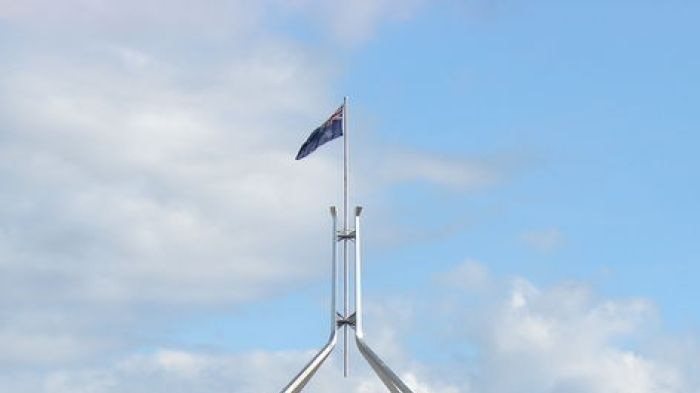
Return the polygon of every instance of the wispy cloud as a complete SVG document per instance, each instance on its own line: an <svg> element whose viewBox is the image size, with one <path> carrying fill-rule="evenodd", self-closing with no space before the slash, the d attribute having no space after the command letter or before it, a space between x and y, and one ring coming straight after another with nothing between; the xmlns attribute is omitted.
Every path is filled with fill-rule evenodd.
<svg viewBox="0 0 700 393"><path fill-rule="evenodd" d="M376 158L374 175L381 181L387 183L395 183L412 181L427 182L440 186L458 190L469 190L480 189L495 185L504 180L509 173L504 163L465 159L454 159L436 156L422 152L404 153L393 151Z"/></svg>
<svg viewBox="0 0 700 393"><path fill-rule="evenodd" d="M540 229L527 231L521 234L519 237L520 242L531 249L541 253L551 253L564 246L567 241L565 234L558 228L552 227L553 228Z"/></svg>
<svg viewBox="0 0 700 393"><path fill-rule="evenodd" d="M281 2L285 6L302 11L331 33L335 40L351 45L359 44L371 37L380 26L388 20L403 20L411 17L427 2L423 0L360 0L349 3L341 1L315 0L294 0Z"/></svg>
<svg viewBox="0 0 700 393"><path fill-rule="evenodd" d="M484 265L474 260L468 260L456 266L452 271L441 273L436 276L436 282L441 285L446 285L450 287L457 288L461 290L481 292L493 284L491 275Z"/></svg>

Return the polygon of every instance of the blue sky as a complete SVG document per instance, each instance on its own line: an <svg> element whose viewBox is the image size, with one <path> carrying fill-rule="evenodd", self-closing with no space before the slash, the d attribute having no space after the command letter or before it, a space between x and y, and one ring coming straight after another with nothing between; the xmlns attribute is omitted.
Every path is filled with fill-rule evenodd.
<svg viewBox="0 0 700 393"><path fill-rule="evenodd" d="M3 320L0 384L19 392L86 392L183 391L246 392L275 391L302 366L327 335L328 205L340 204L341 144L336 140L299 163L292 158L308 134L349 95L354 202L365 207L365 278L368 339L417 391L428 393L494 392L690 392L700 389L697 368L688 362L700 355L698 290L699 224L698 134L700 5L687 1L606 2L362 0L350 4L328 0L173 2L67 2L61 7L42 0L0 4L0 201L0 316ZM382 388L357 358L352 379L339 382L340 358L334 356L310 391L380 392Z"/></svg>
<svg viewBox="0 0 700 393"><path fill-rule="evenodd" d="M426 246L426 253L464 254L461 244L470 244L470 253L496 266L501 273L519 273L545 283L568 278L590 279L610 294L629 296L647 294L658 300L672 322L697 323L683 311L692 306L695 288L687 272L699 250L693 239L698 219L693 203L698 196L696 161L692 151L697 144L692 106L699 97L694 80L698 60L694 54L697 5L647 3L632 7L628 4L533 2L527 5L500 6L484 20L475 20L448 6L433 6L406 24L392 25L353 60L343 85L360 95L360 109L379 119L382 140L426 149L446 155L510 156L526 162L508 183L482 194L453 196L433 214L447 216L455 207L475 216L483 213L477 203L489 203L501 216L488 218L480 228L472 228ZM518 247L512 240L526 230L557 227L564 233L568 244L545 258ZM610 277L600 278L600 270L610 270Z"/></svg>
<svg viewBox="0 0 700 393"><path fill-rule="evenodd" d="M561 227L570 242L546 267L524 264L518 270L548 279L587 276L604 267L616 271L606 287L622 287L624 295L652 291L669 308L680 299L663 297L664 288L673 287L689 291L681 298L692 299L693 288L680 277L698 251L692 239L698 211L691 206L698 192L694 174L694 158L690 150L696 145L692 126L695 115L690 106L698 99L692 76L698 59L693 59L693 9L679 15L678 6L584 6L537 4L521 9L503 11L493 23L458 27L459 21L445 17L419 24L417 36L430 37L429 43L452 36L451 43L434 55L427 47L428 59L452 58L454 63L442 75L471 74L462 89L433 91L423 95L420 90L407 91L405 97L417 97L405 103L399 98L386 100L424 114L415 133L403 131L413 128L409 119L394 131L417 136L415 142L438 150L440 143L475 154L510 152L531 157L535 162L511 183L498 190L493 200L508 209L507 226L493 226L493 233L502 238L530 227ZM483 258L520 259L529 257L517 251L504 255L485 253ZM445 140L420 131L429 127L445 131ZM419 75L411 74L397 84L408 87ZM420 41L412 33L404 42ZM399 108L391 108L384 113L400 113ZM439 110L448 107L449 117ZM447 79L441 84L454 85Z"/></svg>

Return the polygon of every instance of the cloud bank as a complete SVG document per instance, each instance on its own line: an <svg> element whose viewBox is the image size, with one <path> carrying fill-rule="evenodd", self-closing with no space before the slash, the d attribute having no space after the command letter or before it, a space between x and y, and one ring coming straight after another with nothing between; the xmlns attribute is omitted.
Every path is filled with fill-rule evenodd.
<svg viewBox="0 0 700 393"><path fill-rule="evenodd" d="M478 270L480 279L474 286L449 284L441 294L423 300L391 299L376 303L370 308L367 323L368 339L416 392L431 393L504 393L528 391L549 392L613 392L617 393L676 392L693 392L699 389L695 365L687 360L698 355L698 347L663 335L659 329L656 313L652 304L645 299L602 299L583 284L565 283L543 288L517 277L508 279L492 275L483 265L471 261L455 268L459 277ZM315 351L259 351L244 353L221 353L169 348L161 348L147 353L126 355L104 365L76 368L56 368L39 377L29 378L23 373L3 376L3 385L12 387L13 391L80 392L184 392L205 390L212 392L246 392L278 391ZM356 355L353 363L351 379L343 379L339 358L332 357L308 387L308 392L380 393L385 389ZM428 354L408 350L406 342L399 339L421 330L429 330L431 350ZM663 352L654 343L663 343Z"/></svg>
<svg viewBox="0 0 700 393"><path fill-rule="evenodd" d="M333 109L331 89L337 64L321 51L270 28L279 10L334 14L336 9L309 2L282 6L275 1L149 2L50 1L0 2L0 22L8 37L0 41L4 53L0 61L0 301L1 364L8 369L72 365L99 360L112 353L154 344L139 337L141 329L155 329L173 313L227 307L281 294L320 276L326 249L306 246L326 237L326 208L340 198L338 146L328 146L301 164L292 160L300 141ZM452 172L472 171L468 163L445 163L416 153L415 164L402 169L405 179L444 183L435 173L445 166ZM367 34L395 8L388 2L375 5L357 3L355 20ZM365 181L375 191L391 185L384 181ZM469 183L473 176L465 174L459 184Z"/></svg>

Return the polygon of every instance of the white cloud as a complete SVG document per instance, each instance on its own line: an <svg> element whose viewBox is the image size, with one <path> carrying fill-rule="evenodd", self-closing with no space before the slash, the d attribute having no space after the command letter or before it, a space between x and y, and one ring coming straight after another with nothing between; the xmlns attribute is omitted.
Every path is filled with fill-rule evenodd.
<svg viewBox="0 0 700 393"><path fill-rule="evenodd" d="M498 295L494 296L492 292L482 292L476 307L473 301L454 303L446 314L454 315L450 351L456 354L471 353L476 346L476 358L458 367L469 367L474 370L467 379L478 392L503 393L528 391L549 392L677 392L695 391L700 387L687 384L688 378L683 365L653 354L643 342L659 335L654 309L648 301L641 299L605 300L596 298L588 287L568 283L548 288L539 288L524 279L516 279L502 285Z"/></svg>
<svg viewBox="0 0 700 393"><path fill-rule="evenodd" d="M532 230L522 233L519 237L520 241L526 246L536 251L543 253L550 253L560 248L566 244L566 235L558 228L552 227L554 228L549 228L536 230Z"/></svg>
<svg viewBox="0 0 700 393"><path fill-rule="evenodd" d="M437 275L436 282L440 284L458 288L463 290L474 291L482 291L492 285L492 279L487 269L480 263L474 260L468 260L456 266L453 270Z"/></svg>
<svg viewBox="0 0 700 393"><path fill-rule="evenodd" d="M523 279L505 280L494 277L483 266L476 268L476 262L469 262L470 268L490 277L491 287L481 290L469 287L467 292L451 293L449 299L422 293L421 300L385 299L369 308L367 331L369 342L417 393L513 393L522 391L596 393L694 392L699 390L692 360L698 356L698 346L687 345L687 341L662 336L657 327L656 314L652 305L644 299L601 299L586 286L568 283L542 288ZM71 392L109 393L124 392L186 392L195 391L248 393L279 390L313 354L315 350L235 353L219 353L169 348L163 348L146 353L123 355L112 361L101 361L88 366L65 368L54 367L44 372L21 372L0 374L0 382L13 391L58 393ZM331 357L308 388L307 392L378 393L386 390L354 352L350 379L342 379L339 357ZM407 350L404 340L428 325L432 326L429 359L440 353L442 361L417 361L426 355ZM649 346L650 342L662 342L662 351ZM465 269L463 264L456 269L459 274Z"/></svg>
<svg viewBox="0 0 700 393"><path fill-rule="evenodd" d="M18 391L23 388L28 392L65 393L83 392L87 393L146 392L168 392L172 393L202 391L217 393L231 392L244 393L274 392L280 390L312 354L312 352L258 352L239 355L200 353L179 350L161 349L150 354L132 355L107 366L53 371L42 377L30 382L21 377L0 379L4 387ZM343 378L341 367L330 358L330 363L323 367L305 391L311 393L329 392L350 393L384 393L386 389L367 367L354 368L349 379ZM458 393L454 387L422 381L414 374L409 372L403 375L408 383L422 393Z"/></svg>
<svg viewBox="0 0 700 393"><path fill-rule="evenodd" d="M181 0L151 0L147 2L132 1L63 0L60 4L47 0L28 0L24 1L0 0L0 19L15 24L30 26L35 29L50 31L79 31L86 28L102 34L131 34L135 32L157 35L164 33L186 37L199 36L222 38L234 34L257 32L263 26L269 23L270 10L279 11L296 16L302 15L306 17L306 23L320 28L324 36L330 36L334 41L352 45L360 44L370 38L383 23L394 20L400 21L410 18L425 4L425 0L357 0L352 2L329 0L209 0L203 1Z"/></svg>
<svg viewBox="0 0 700 393"><path fill-rule="evenodd" d="M425 0L357 0L352 2L328 0L292 0L282 2L285 6L295 8L306 12L321 25L330 31L336 39L349 44L357 44L369 38L382 23L388 20L403 20L412 16L425 4Z"/></svg>
<svg viewBox="0 0 700 393"><path fill-rule="evenodd" d="M378 156L373 162L379 164L375 166L376 172L372 174L380 183L414 181L424 181L446 187L459 190L465 189L470 190L492 186L504 180L504 175L508 173L508 169L503 167L502 163L492 163L472 161L463 159L453 159L416 152L411 153L395 151L391 154Z"/></svg>
<svg viewBox="0 0 700 393"><path fill-rule="evenodd" d="M233 38L224 56L202 51L207 60L195 65L174 54L86 34L80 50L71 45L47 49L40 40L22 42L22 50L11 51L0 63L0 240L0 317L4 324L0 330L1 364L6 367L72 364L134 345L134 321L178 304L185 311L202 306L230 305L274 294L322 272L316 261L326 249L300 246L326 233L326 208L336 197L337 163L320 154L302 165L293 162L293 152L310 120L320 116L328 73L324 65L301 48L271 36L250 41L248 34ZM55 6L37 1L0 9L17 24L40 22L44 14L38 11ZM100 29L69 20L73 11L87 9L99 24L101 8L114 5L76 2L61 5L58 16L68 25L88 33ZM64 34L59 25L50 28Z"/></svg>
<svg viewBox="0 0 700 393"><path fill-rule="evenodd" d="M287 129L264 120L263 107L276 107L275 115L292 114L312 98L302 96L308 70L292 53L232 62L238 72L224 76L220 84L192 93L184 91L175 78L163 80L157 75L135 77L100 66L73 70L71 64L27 65L22 71L5 73L2 81L6 120L0 167L3 180L3 232L7 253L5 263L25 270L31 265L72 276L86 289L108 290L102 293L79 293L93 297L141 297L240 300L255 292L255 284L247 280L236 283L236 277L245 274L264 280L290 275L287 266L271 248L286 248L313 231L290 233L275 223L292 223L303 216L320 213L333 189L317 185L332 184L334 164L320 159L308 162L304 169L292 166L285 143L291 139ZM234 112L248 114L238 117L227 114L223 107L230 104ZM97 287L91 284L97 279L107 280ZM292 261L308 255L291 254Z"/></svg>
<svg viewBox="0 0 700 393"><path fill-rule="evenodd" d="M0 0L0 19L13 24L25 25L40 31L77 31L89 29L90 33L130 33L139 32L144 39L143 34L181 34L218 36L249 31L259 24L267 3L263 1L243 0L210 0L202 1L180 0L153 0L142 2L130 0L116 1L84 0L65 0L58 3L48 0L28 0L19 2L10 0Z"/></svg>
<svg viewBox="0 0 700 393"><path fill-rule="evenodd" d="M30 32L10 44L0 60L0 312L0 345L8 349L0 357L2 365L26 367L75 364L138 345L133 337L136 321L153 321L176 306L183 313L203 307L231 306L281 292L324 273L320 261L326 254L325 244L317 244L327 228L326 207L338 200L340 163L330 146L300 164L292 159L301 139L330 111L327 96L333 73L331 60L267 30L264 17L274 3L249 1L175 2L125 2L28 0L23 2L0 2L0 15L9 29ZM386 154L376 169L386 177L376 181L357 179L375 190L388 186L387 176L397 175L400 180L426 180L449 186L477 186L488 173L457 163L413 153L409 157ZM394 2L342 4L353 17L342 23L359 23L358 34L367 35L381 19L404 13ZM321 12L337 13L328 3Z"/></svg>

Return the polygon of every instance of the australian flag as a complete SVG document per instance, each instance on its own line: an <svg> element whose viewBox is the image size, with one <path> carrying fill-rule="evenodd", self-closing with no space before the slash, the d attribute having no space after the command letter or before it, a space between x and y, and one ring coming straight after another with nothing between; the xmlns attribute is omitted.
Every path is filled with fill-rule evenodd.
<svg viewBox="0 0 700 393"><path fill-rule="evenodd" d="M324 123L313 131L306 141L301 147L295 159L299 160L307 156L317 149L321 145L343 135L343 124L344 106L339 107Z"/></svg>

